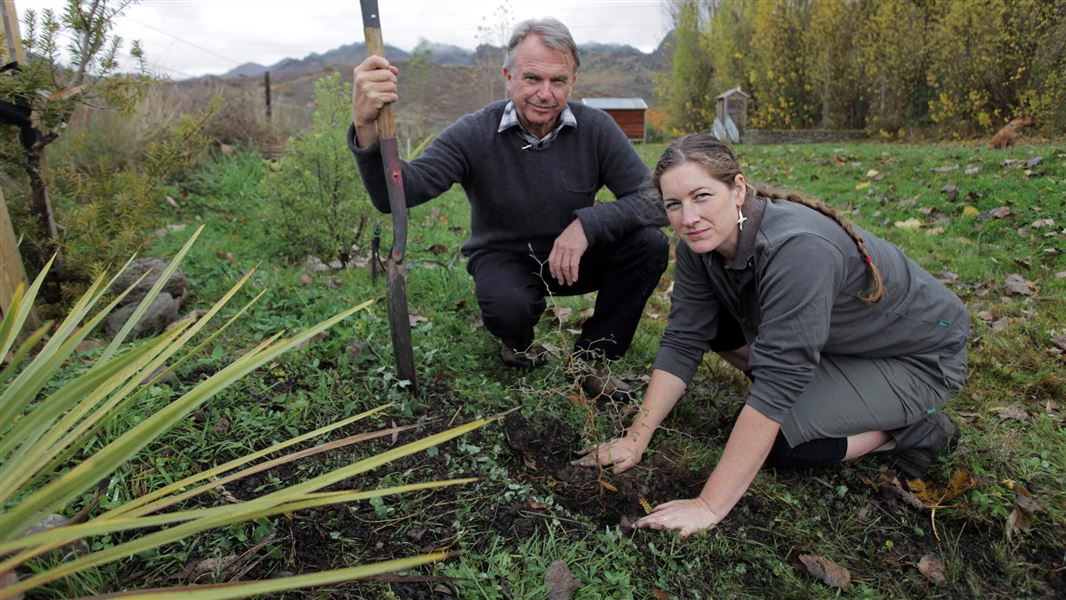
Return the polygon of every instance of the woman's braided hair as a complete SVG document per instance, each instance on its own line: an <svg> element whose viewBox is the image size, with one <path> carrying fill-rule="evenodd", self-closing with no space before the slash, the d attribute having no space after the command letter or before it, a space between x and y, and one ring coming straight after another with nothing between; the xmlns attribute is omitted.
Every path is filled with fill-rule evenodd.
<svg viewBox="0 0 1066 600"><path fill-rule="evenodd" d="M697 133L685 136L673 142L664 152L657 164L652 177L653 185L661 196L660 177L668 170L689 161L699 164L714 178L729 186L733 185L736 176L740 173L739 164L734 154L727 146L709 133ZM872 288L868 295L861 298L869 303L875 303L883 299L885 291L882 275L870 256L863 238L855 230L852 224L838 211L819 200L808 198L796 193L748 185L747 193L750 198L756 195L777 200L785 200L803 205L819 212L834 220L851 237L868 269Z"/></svg>

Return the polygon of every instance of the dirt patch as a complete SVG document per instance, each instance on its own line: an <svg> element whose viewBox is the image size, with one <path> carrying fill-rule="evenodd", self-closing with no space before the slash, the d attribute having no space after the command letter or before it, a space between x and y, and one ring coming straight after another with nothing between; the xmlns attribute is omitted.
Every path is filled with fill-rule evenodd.
<svg viewBox="0 0 1066 600"><path fill-rule="evenodd" d="M621 474L614 474L608 469L592 469L570 465L582 439L572 428L553 418L545 418L534 424L514 412L504 420L508 443L514 453L510 471L516 480L530 482L553 495L558 503L573 513L585 515L599 525L629 527L630 523L646 513L648 507L670 500L696 496L702 488L706 475L691 469L682 462L678 453L667 447L662 447L639 465Z"/></svg>

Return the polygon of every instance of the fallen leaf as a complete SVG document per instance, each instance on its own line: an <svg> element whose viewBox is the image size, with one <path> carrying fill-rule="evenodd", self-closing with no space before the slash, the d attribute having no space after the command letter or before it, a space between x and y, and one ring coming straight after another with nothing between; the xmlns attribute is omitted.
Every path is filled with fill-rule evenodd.
<svg viewBox="0 0 1066 600"><path fill-rule="evenodd" d="M947 200L950 202L954 202L957 200L958 190L957 186L954 184L946 184L941 190L941 192L947 195Z"/></svg>
<svg viewBox="0 0 1066 600"><path fill-rule="evenodd" d="M998 406L991 409L1002 420L1010 420L1027 421L1030 417L1027 412L1016 404L1012 404L1005 406Z"/></svg>
<svg viewBox="0 0 1066 600"><path fill-rule="evenodd" d="M579 314L579 322L583 323L594 315L594 307L590 307L582 310Z"/></svg>
<svg viewBox="0 0 1066 600"><path fill-rule="evenodd" d="M232 263L236 260L234 256L231 252L222 252L220 251L216 253L218 258L224 261Z"/></svg>
<svg viewBox="0 0 1066 600"><path fill-rule="evenodd" d="M978 215L978 220L986 220L992 218L1000 219L1005 218L1013 214L1009 208L1005 206L1001 206L984 212Z"/></svg>
<svg viewBox="0 0 1066 600"><path fill-rule="evenodd" d="M449 251L447 246L443 244L435 244L428 248L428 251L434 254L438 255L446 253Z"/></svg>
<svg viewBox="0 0 1066 600"><path fill-rule="evenodd" d="M945 569L945 565L940 559L932 555L928 554L922 557L917 565L919 572L935 585L940 586L946 584Z"/></svg>
<svg viewBox="0 0 1066 600"><path fill-rule="evenodd" d="M922 222L918 219L913 217L904 221L897 221L894 223L895 227L903 229L917 229L922 227Z"/></svg>
<svg viewBox="0 0 1066 600"><path fill-rule="evenodd" d="M304 286L311 284L313 280L310 274L304 274L300 276L300 280Z"/></svg>
<svg viewBox="0 0 1066 600"><path fill-rule="evenodd" d="M1026 161L1025 166L1030 169L1034 168L1042 163L1044 159L1042 156L1033 156Z"/></svg>
<svg viewBox="0 0 1066 600"><path fill-rule="evenodd" d="M947 165L931 169L935 173L944 174L958 169L960 165Z"/></svg>
<svg viewBox="0 0 1066 600"><path fill-rule="evenodd" d="M652 588L651 593L652 597L656 600L671 600L670 594L662 590L657 588Z"/></svg>
<svg viewBox="0 0 1066 600"><path fill-rule="evenodd" d="M870 187L870 183L868 182L861 182L857 184L856 183L855 189L857 190L861 190L866 189Z"/></svg>
<svg viewBox="0 0 1066 600"><path fill-rule="evenodd" d="M561 560L556 560L547 568L544 579L549 589L548 600L568 600L572 597L573 593L581 587L581 583L572 573L565 562Z"/></svg>
<svg viewBox="0 0 1066 600"><path fill-rule="evenodd" d="M547 510L552 507L548 504L541 503L531 499L528 502L529 507L534 510Z"/></svg>
<svg viewBox="0 0 1066 600"><path fill-rule="evenodd" d="M165 198L165 203L173 209L178 209L179 205L173 197L166 195Z"/></svg>
<svg viewBox="0 0 1066 600"><path fill-rule="evenodd" d="M976 315L978 318L987 323L991 323L994 317L989 311L979 311Z"/></svg>
<svg viewBox="0 0 1066 600"><path fill-rule="evenodd" d="M1040 219L1032 222L1030 226L1035 229L1040 229L1046 227L1054 227L1056 223L1055 223L1054 219L1047 218L1045 219Z"/></svg>
<svg viewBox="0 0 1066 600"><path fill-rule="evenodd" d="M942 282L946 284L951 284L957 282L959 278L959 275L949 270L945 269L940 272L938 279Z"/></svg>
<svg viewBox="0 0 1066 600"><path fill-rule="evenodd" d="M409 319L410 325L413 327L419 324L426 323L430 323L429 319L423 316L419 315L410 315Z"/></svg>
<svg viewBox="0 0 1066 600"><path fill-rule="evenodd" d="M850 572L842 566L823 557L806 554L800 554L799 559L806 567L809 573L819 578L825 583L830 586L846 590L850 587L851 577Z"/></svg>
<svg viewBox="0 0 1066 600"><path fill-rule="evenodd" d="M1016 265L1020 267L1028 270L1032 268L1031 262L1025 259L1015 257L1011 259Z"/></svg>
<svg viewBox="0 0 1066 600"><path fill-rule="evenodd" d="M931 481L927 481L922 479L908 480L907 484L911 491L926 507L931 508L942 506L946 502L957 498L976 485L978 481L966 470L956 470L946 486L941 486Z"/></svg>
<svg viewBox="0 0 1066 600"><path fill-rule="evenodd" d="M982 166L978 164L968 165L965 169L965 175L974 175L981 171Z"/></svg>
<svg viewBox="0 0 1066 600"><path fill-rule="evenodd" d="M327 288L333 289L337 289L341 287L341 284L338 278L331 276L329 276L325 284Z"/></svg>
<svg viewBox="0 0 1066 600"><path fill-rule="evenodd" d="M991 324L991 328L994 333L998 333L1004 330L1008 327L1010 323L1010 318L1004 317L995 321Z"/></svg>
<svg viewBox="0 0 1066 600"><path fill-rule="evenodd" d="M939 235L945 232L945 228L938 226L926 230L925 234L932 236Z"/></svg>
<svg viewBox="0 0 1066 600"><path fill-rule="evenodd" d="M642 508L645 512L645 514L650 514L653 510L652 505L642 496L638 496L638 500Z"/></svg>
<svg viewBox="0 0 1066 600"><path fill-rule="evenodd" d="M484 327L484 323L479 313L478 315L472 315L466 319L466 323L475 329L479 329Z"/></svg>
<svg viewBox="0 0 1066 600"><path fill-rule="evenodd" d="M599 485L603 488L609 491L617 493L618 492L618 488L612 484L608 482L600 480Z"/></svg>
<svg viewBox="0 0 1066 600"><path fill-rule="evenodd" d="M980 213L975 207L971 205L966 205L963 210L963 216L972 217L977 217Z"/></svg>
<svg viewBox="0 0 1066 600"><path fill-rule="evenodd" d="M1043 512L1043 509L1037 501L1026 493L1019 493L1016 495L1014 507L1006 522L1005 528L1007 540L1011 541L1014 534L1020 531L1029 531L1032 525L1032 518L1035 512Z"/></svg>
<svg viewBox="0 0 1066 600"><path fill-rule="evenodd" d="M1031 296L1036 289L1036 285L1033 283L1024 279L1020 274L1010 274L1005 280L1004 285L1009 291L1016 295Z"/></svg>
<svg viewBox="0 0 1066 600"><path fill-rule="evenodd" d="M1061 335L1052 337L1051 341L1057 348L1063 351L1066 351L1066 335Z"/></svg>

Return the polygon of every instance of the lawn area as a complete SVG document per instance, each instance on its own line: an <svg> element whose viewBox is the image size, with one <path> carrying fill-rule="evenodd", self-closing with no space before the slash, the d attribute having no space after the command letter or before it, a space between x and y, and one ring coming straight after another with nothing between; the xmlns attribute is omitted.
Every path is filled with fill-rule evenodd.
<svg viewBox="0 0 1066 600"><path fill-rule="evenodd" d="M629 527L651 505L698 492L719 456L749 384L716 357L705 360L690 389L657 434L640 465L621 475L568 466L578 449L621 433L636 406L587 401L566 373L567 352L593 297L555 298L538 327L539 342L557 351L545 366L521 373L499 365L498 344L484 329L459 247L469 235L469 209L461 188L410 211L407 288L420 390L414 397L394 377L383 279L363 267L318 271L288 258L258 184L271 165L255 153L220 157L171 192L178 205L147 254L172 257L200 223L207 227L182 264L192 295L185 308L203 310L254 267L251 283L232 301L228 315L264 289L263 297L228 331L121 415L134 424L278 330L300 330L370 298L376 303L225 390L119 470L109 483L102 509L202 469L389 402L393 405L367 422L332 433L337 438L373 429L417 424L411 431L318 455L254 475L201 498L201 506L245 500L462 422L514 411L483 429L334 487L359 489L468 476L479 480L467 485L301 511L222 528L36 591L37 597L61 597L139 587L228 581L236 575L260 579L444 550L453 556L397 577L291 593L285 597L418 598L548 598L550 565L560 560L580 582L573 598L1066 597L1066 232L1066 144L1028 144L998 152L976 145L865 143L737 147L748 180L802 191L845 211L852 221L896 244L966 301L971 317L969 385L945 409L963 431L958 449L923 481L901 481L876 457L829 469L762 470L745 496L718 527L688 539ZM649 302L633 347L612 372L643 390L669 310L670 268ZM846 591L829 586L805 568L801 554L825 558L849 570L851 582ZM649 143L637 149L651 165L664 147ZM88 540L95 549L115 544L122 535ZM383 247L391 239L389 220L373 215L384 230ZM370 245L370 222L358 250L365 259ZM213 558L201 572L189 566Z"/></svg>

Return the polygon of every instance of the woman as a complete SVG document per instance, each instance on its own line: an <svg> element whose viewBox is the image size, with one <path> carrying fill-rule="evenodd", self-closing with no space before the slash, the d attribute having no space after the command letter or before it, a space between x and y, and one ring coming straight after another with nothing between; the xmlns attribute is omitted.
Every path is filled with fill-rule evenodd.
<svg viewBox="0 0 1066 600"><path fill-rule="evenodd" d="M706 351L714 350L753 380L722 455L698 498L663 503L635 524L642 528L678 530L684 537L720 522L743 495L765 460L781 466L820 466L852 459L874 452L889 452L906 475L920 478L938 457L954 449L957 429L938 409L964 385L969 319L962 301L893 245L848 222L839 212L817 201L749 186L731 150L709 134L692 134L674 142L662 155L652 178L673 228L685 244L678 244L671 313L640 412L625 436L585 449L575 464L591 467L613 465L616 473L637 465L654 432L684 392Z"/></svg>

